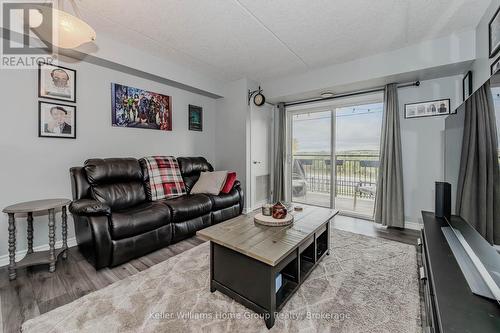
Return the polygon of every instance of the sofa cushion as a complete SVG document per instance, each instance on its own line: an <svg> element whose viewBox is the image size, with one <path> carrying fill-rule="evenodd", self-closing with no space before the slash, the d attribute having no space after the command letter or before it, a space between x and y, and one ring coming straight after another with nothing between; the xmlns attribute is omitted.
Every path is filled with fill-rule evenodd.
<svg viewBox="0 0 500 333"><path fill-rule="evenodd" d="M127 261L141 256L160 248L168 245L172 242L173 232L173 224L168 224L166 225L154 230L122 239L112 241L113 247L113 254L111 260L111 266L119 265Z"/></svg>
<svg viewBox="0 0 500 333"><path fill-rule="evenodd" d="M212 212L212 218L211 222L213 226L214 225L229 219L236 217L241 213L240 209L239 204L235 204L237 205L232 206Z"/></svg>
<svg viewBox="0 0 500 333"><path fill-rule="evenodd" d="M189 220L201 216L210 212L212 208L212 203L210 199L207 195L201 194L194 194L181 197L162 201L169 206L171 210L172 222L181 222Z"/></svg>
<svg viewBox="0 0 500 333"><path fill-rule="evenodd" d="M171 219L171 213L169 207L163 202L144 202L144 203L112 213L110 220L111 235L113 239L120 239L137 235L153 230L170 223Z"/></svg>
<svg viewBox="0 0 500 333"><path fill-rule="evenodd" d="M215 195L207 194L207 195L210 199L212 203L212 211L215 211L230 207L239 203L240 198L238 190L233 188L228 194L220 193L219 195Z"/></svg>
<svg viewBox="0 0 500 333"><path fill-rule="evenodd" d="M169 156L152 156L142 158L139 160L144 176L144 184L149 200L154 201L165 199L172 199L186 194L186 190L183 178L182 177L178 163L175 157Z"/></svg>
<svg viewBox="0 0 500 333"><path fill-rule="evenodd" d="M107 159L90 159L86 161L84 167L88 182L90 185L90 197L109 206L112 211L124 209L130 207L135 206L146 201L146 196L142 180L143 176L139 163L135 158L111 158Z"/></svg>
<svg viewBox="0 0 500 333"><path fill-rule="evenodd" d="M233 188L236 181L237 176L236 172L228 172L223 188L222 187L221 192L226 194L230 193Z"/></svg>
<svg viewBox="0 0 500 333"><path fill-rule="evenodd" d="M213 167L205 158L201 157L179 157L177 159L186 188L188 194L200 176L201 172L213 171Z"/></svg>
<svg viewBox="0 0 500 333"><path fill-rule="evenodd" d="M110 158L108 159L90 159L86 161L84 166L88 181L91 185L115 183L134 181L142 181L142 172L138 160L133 158Z"/></svg>
<svg viewBox="0 0 500 333"><path fill-rule="evenodd" d="M91 197L96 200L111 207L112 211L119 210L138 205L146 201L146 196L142 182L136 181L132 182L127 182L110 184L106 184L91 186Z"/></svg>
<svg viewBox="0 0 500 333"><path fill-rule="evenodd" d="M190 220L173 223L171 224L173 228L173 241L177 242L181 240L194 235L197 231L202 229L211 225L211 214L209 213Z"/></svg>
<svg viewBox="0 0 500 333"><path fill-rule="evenodd" d="M207 194L218 195L221 191L227 176L227 171L216 171L212 172L201 172L200 176L198 180L194 185L191 190L191 194L201 194L199 193Z"/></svg>

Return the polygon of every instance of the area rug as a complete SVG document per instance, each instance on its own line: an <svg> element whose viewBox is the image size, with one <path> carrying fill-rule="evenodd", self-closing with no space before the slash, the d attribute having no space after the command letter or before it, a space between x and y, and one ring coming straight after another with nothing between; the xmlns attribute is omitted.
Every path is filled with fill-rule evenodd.
<svg viewBox="0 0 500 333"><path fill-rule="evenodd" d="M267 329L261 317L219 292L209 293L209 246L207 242L141 272L44 314L25 322L22 327L22 332L93 332L316 332L420 332L420 310L416 252L415 246L360 235L333 229L331 235L331 252L315 269L301 287L280 312L272 329Z"/></svg>

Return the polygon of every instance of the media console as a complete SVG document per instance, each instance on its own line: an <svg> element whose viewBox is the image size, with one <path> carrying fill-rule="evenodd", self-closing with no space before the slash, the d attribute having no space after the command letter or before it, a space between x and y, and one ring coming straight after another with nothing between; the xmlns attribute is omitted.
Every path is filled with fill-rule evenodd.
<svg viewBox="0 0 500 333"><path fill-rule="evenodd" d="M444 219L436 218L433 212L422 212L424 226L421 232L421 238L418 244L421 246L422 262L420 269L420 276L424 293L425 310L425 316L423 324L424 332L444 333L448 332L473 333L477 332L486 333L500 332L500 307L496 301L473 294L465 277L453 253L441 228L449 226ZM461 219L459 217L452 218Z"/></svg>

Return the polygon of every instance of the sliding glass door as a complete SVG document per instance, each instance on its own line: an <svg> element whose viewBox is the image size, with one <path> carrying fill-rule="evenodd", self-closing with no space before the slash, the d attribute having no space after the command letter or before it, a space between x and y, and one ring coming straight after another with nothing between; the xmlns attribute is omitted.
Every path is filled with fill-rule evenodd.
<svg viewBox="0 0 500 333"><path fill-rule="evenodd" d="M292 152L291 175L291 193L292 201L326 207L331 207L331 196L332 190L331 186L332 172L331 168L332 154L331 144L332 132L332 111L327 110L309 113L296 113L292 116L291 147Z"/></svg>
<svg viewBox="0 0 500 333"><path fill-rule="evenodd" d="M294 109L289 114L289 126L290 130L289 143L290 158L289 163L289 191L293 202L302 203L339 209L342 214L373 218L374 204L379 165L379 149L382 119L383 105L379 98L372 98L373 102L352 101L352 103L346 101L321 108L311 109Z"/></svg>
<svg viewBox="0 0 500 333"><path fill-rule="evenodd" d="M335 112L335 125L336 179L335 208L345 213L363 216L373 217L374 204L379 165L379 151L383 106L382 102L338 108Z"/></svg>

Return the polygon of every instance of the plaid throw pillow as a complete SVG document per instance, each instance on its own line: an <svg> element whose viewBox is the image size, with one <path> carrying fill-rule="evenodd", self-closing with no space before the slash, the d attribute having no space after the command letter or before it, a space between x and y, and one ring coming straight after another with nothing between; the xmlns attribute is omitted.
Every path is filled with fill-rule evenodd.
<svg viewBox="0 0 500 333"><path fill-rule="evenodd" d="M152 156L143 158L149 175L149 183L151 190L151 200L154 201L166 198L169 199L179 197L186 194L186 189L177 160L171 156Z"/></svg>

